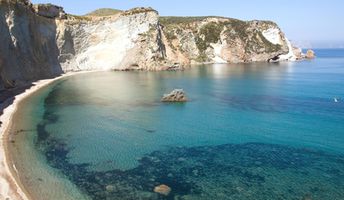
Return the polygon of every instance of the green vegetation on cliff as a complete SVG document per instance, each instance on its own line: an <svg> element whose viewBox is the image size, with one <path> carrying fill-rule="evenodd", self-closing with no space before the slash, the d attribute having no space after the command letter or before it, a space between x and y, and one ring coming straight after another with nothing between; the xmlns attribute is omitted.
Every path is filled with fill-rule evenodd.
<svg viewBox="0 0 344 200"><path fill-rule="evenodd" d="M205 53L205 52L208 47L212 47L210 45L210 43L217 43L220 39L221 32L224 30L224 24L222 23L211 22L201 27L199 31L196 35L196 43L197 47L199 50L200 54L198 58L198 61L203 62L207 61L207 57Z"/></svg>
<svg viewBox="0 0 344 200"><path fill-rule="evenodd" d="M188 24L194 22L201 21L206 19L209 17L178 17L170 16L167 16L163 17L159 17L159 19L160 23L166 26L171 25L175 25Z"/></svg>
<svg viewBox="0 0 344 200"><path fill-rule="evenodd" d="M211 22L207 24L203 26L202 26L199 32L200 35L204 35L204 40L208 42L206 43L217 43L220 39L220 35L224 28L224 25L221 23L219 23Z"/></svg>
<svg viewBox="0 0 344 200"><path fill-rule="evenodd" d="M154 12L158 14L158 12L152 8L150 7L138 7L131 9L123 12L123 13L121 14L125 16L137 14L150 12Z"/></svg>
<svg viewBox="0 0 344 200"><path fill-rule="evenodd" d="M90 16L86 16L85 14L85 16L81 16L77 15L67 14L67 18L70 19L78 20L83 21L91 21L91 17ZM72 21L68 22L71 24L75 23L73 24L80 23L77 21Z"/></svg>
<svg viewBox="0 0 344 200"><path fill-rule="evenodd" d="M161 24L162 24L164 28L164 32L167 39L170 44L172 40L178 39L177 35L181 35L182 31L189 30L194 34L195 38L195 42L200 54L198 58L197 57L198 61L203 62L207 61L207 57L205 53L206 49L210 47L210 43L217 43L220 39L220 35L224 28L224 23L209 22L204 25L199 24L210 18L216 18L208 16L206 17L160 17L159 20ZM216 17L218 19L222 19L226 20L226 18ZM172 44L172 48L174 49ZM183 51L182 49L179 50Z"/></svg>
<svg viewBox="0 0 344 200"><path fill-rule="evenodd" d="M88 16L106 16L115 15L123 11L121 11L121 10L109 8L100 8L102 9L98 9L87 14L85 15Z"/></svg>
<svg viewBox="0 0 344 200"><path fill-rule="evenodd" d="M256 20L252 21L244 21L231 18L204 16L206 17L159 17L160 24L163 26L164 33L169 43L173 50L179 49L182 53L185 49L177 43L184 41L191 41L190 37L193 37L196 46L198 50L198 55L195 59L199 62L205 62L209 61L209 53L212 47L213 48L211 44L221 42L221 38L225 38L227 47L234 49L241 49L240 51L245 53L249 57L260 54L267 53L281 52L283 50L281 45L271 43L263 36L262 31L271 28L279 27L274 22L268 21L260 21ZM171 42L175 40L179 42Z"/></svg>
<svg viewBox="0 0 344 200"><path fill-rule="evenodd" d="M262 34L263 33L259 32L257 33L262 40L263 44L264 48L265 46L265 51L269 53L272 52L276 52L281 50L282 48L282 46L278 44L273 44L266 39Z"/></svg>

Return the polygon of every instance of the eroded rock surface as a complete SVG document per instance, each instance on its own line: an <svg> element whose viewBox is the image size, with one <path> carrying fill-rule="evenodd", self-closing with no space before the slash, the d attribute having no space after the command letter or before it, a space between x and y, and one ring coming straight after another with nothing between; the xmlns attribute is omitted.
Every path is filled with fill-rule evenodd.
<svg viewBox="0 0 344 200"><path fill-rule="evenodd" d="M57 28L55 20L37 15L33 10L29 1L23 0L19 0L15 1L11 0L1 0L0 3L0 73L0 90L12 88L34 80L52 77L62 73L63 71L58 60L59 50L56 41L56 34Z"/></svg>
<svg viewBox="0 0 344 200"><path fill-rule="evenodd" d="M184 102L188 101L188 100L184 91L185 90L179 89L174 89L171 93L167 94L164 95L161 100L163 102Z"/></svg>
<svg viewBox="0 0 344 200"><path fill-rule="evenodd" d="M36 4L32 6L34 7L33 8L36 13L41 16L51 18L55 18L66 19L67 17L67 16L62 7L51 4Z"/></svg>

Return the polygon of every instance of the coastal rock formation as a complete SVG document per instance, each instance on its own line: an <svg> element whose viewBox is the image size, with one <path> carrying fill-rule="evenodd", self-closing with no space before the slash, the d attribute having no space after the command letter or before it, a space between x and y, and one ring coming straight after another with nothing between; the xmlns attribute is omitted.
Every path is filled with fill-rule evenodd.
<svg viewBox="0 0 344 200"><path fill-rule="evenodd" d="M315 52L312 50L307 50L305 57L307 59L314 59L315 57Z"/></svg>
<svg viewBox="0 0 344 200"><path fill-rule="evenodd" d="M67 18L67 14L64 12L63 8L52 4L36 4L32 6L34 7L33 8L36 13L41 16L49 18L56 18L65 19Z"/></svg>
<svg viewBox="0 0 344 200"><path fill-rule="evenodd" d="M19 0L15 1L11 0L0 0L0 69L0 90L14 87L18 85L24 84L29 81L45 78L49 78L62 73L62 69L58 60L59 50L56 41L56 31L57 29L55 20L37 15L33 10L30 3L24 0Z"/></svg>
<svg viewBox="0 0 344 200"><path fill-rule="evenodd" d="M172 93L166 94L164 95L161 100L163 102L186 102L188 100L185 93L182 89L176 89L171 92Z"/></svg>
<svg viewBox="0 0 344 200"><path fill-rule="evenodd" d="M159 17L158 12L151 8L137 8L126 11L111 12L110 14L102 15L73 16L65 13L61 7L49 4L32 5L29 0L0 0L0 43L0 90L17 86L33 80L52 77L68 71L101 70L180 70L193 64L206 63L236 63L245 62L295 60L296 56L290 43L278 26L274 23L269 21L242 21L235 19L219 17Z"/></svg>
<svg viewBox="0 0 344 200"><path fill-rule="evenodd" d="M299 60L303 59L304 56L302 52L302 49L297 47L293 47L293 52L296 57L297 60Z"/></svg>
<svg viewBox="0 0 344 200"><path fill-rule="evenodd" d="M279 61L284 60L296 60L290 43L276 24L270 21L243 21L235 19L218 17L161 17L160 22L163 28L163 41L166 47L166 51L167 59L173 60L184 65L203 63L237 63L248 62L267 61L280 55Z"/></svg>
<svg viewBox="0 0 344 200"><path fill-rule="evenodd" d="M171 191L171 188L168 186L163 184L158 186L157 185L154 189L154 192L161 194L161 195L168 196Z"/></svg>
<svg viewBox="0 0 344 200"><path fill-rule="evenodd" d="M161 56L158 38L158 12L149 8L137 8L108 17L94 18L74 18L66 20L59 20L57 23L57 44L60 50L59 60L64 71L93 70L128 70L133 69L158 70L159 65L157 61Z"/></svg>

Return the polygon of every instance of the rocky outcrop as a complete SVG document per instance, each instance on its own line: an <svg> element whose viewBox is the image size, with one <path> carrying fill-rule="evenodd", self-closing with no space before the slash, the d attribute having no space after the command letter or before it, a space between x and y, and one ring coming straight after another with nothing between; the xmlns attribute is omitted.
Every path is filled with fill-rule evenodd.
<svg viewBox="0 0 344 200"><path fill-rule="evenodd" d="M110 70L174 70L182 69L192 64L207 63L231 63L267 61L274 59L274 61L295 60L295 55L290 43L276 24L268 21L251 21L247 22L229 18L211 17L159 17L157 11L150 8L137 8L109 17L60 20L58 24L57 40L60 51L59 59L64 70Z"/></svg>
<svg viewBox="0 0 344 200"><path fill-rule="evenodd" d="M94 18L91 20L88 18L81 19L63 20L58 21L57 36L57 41L60 51L59 59L61 63L62 67L65 71L86 70L124 70L133 69L158 70L158 59L163 56L162 52L160 48L159 33L158 12L152 9L137 8L109 17Z"/></svg>
<svg viewBox="0 0 344 200"><path fill-rule="evenodd" d="M64 12L63 8L52 4L35 4L37 5L33 5L33 8L36 13L41 16L51 18L56 18L65 19L67 18L67 14Z"/></svg>
<svg viewBox="0 0 344 200"><path fill-rule="evenodd" d="M184 65L194 64L207 62L208 63L233 63L250 62L265 61L277 57L276 60L293 60L294 56L291 45L283 33L275 23L268 21L241 21L236 19L216 17L161 17L160 21L163 27L164 39L167 50L167 59L177 61Z"/></svg>
<svg viewBox="0 0 344 200"><path fill-rule="evenodd" d="M297 47L293 47L293 54L295 55L296 59L296 60L300 60L304 58L304 56L302 52L302 49Z"/></svg>
<svg viewBox="0 0 344 200"><path fill-rule="evenodd" d="M185 93L182 89L174 89L173 91L168 94L166 94L162 97L161 101L164 102L184 102L188 101L188 100Z"/></svg>
<svg viewBox="0 0 344 200"><path fill-rule="evenodd" d="M306 55L305 53L305 58L308 59L314 59L315 57L315 52L312 50L307 50Z"/></svg>
<svg viewBox="0 0 344 200"><path fill-rule="evenodd" d="M295 55L290 43L276 24L269 21L242 21L230 18L212 17L159 17L158 12L151 8L137 8L104 16L74 16L65 14L61 7L50 4L33 5L27 0L0 0L0 32L1 36L0 57L0 90L6 88L15 86L22 82L54 76L69 71L98 70L180 70L193 64L206 63L235 63L244 62L294 60Z"/></svg>

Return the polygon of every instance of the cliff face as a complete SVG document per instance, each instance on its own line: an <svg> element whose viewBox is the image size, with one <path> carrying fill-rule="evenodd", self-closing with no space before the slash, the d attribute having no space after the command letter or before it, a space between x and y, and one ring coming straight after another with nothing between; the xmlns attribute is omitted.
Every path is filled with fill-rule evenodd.
<svg viewBox="0 0 344 200"><path fill-rule="evenodd" d="M111 17L105 18L82 19L76 23L76 19L68 20L63 20L58 23L58 35L57 39L60 52L60 59L63 70L102 70L117 69L122 70L129 69L158 70L183 68L191 64L204 63L231 63L248 62L295 59L290 43L276 24L268 21L251 21L247 22L234 19L215 17L159 17L156 11L149 9L135 9Z"/></svg>
<svg viewBox="0 0 344 200"><path fill-rule="evenodd" d="M50 77L68 71L91 70L159 70L180 69L193 64L201 63L250 62L274 60L272 61L295 59L290 43L275 23L266 21L252 21L246 22L234 19L217 17L159 17L157 11L149 8L138 8L116 14L116 15L99 17L93 16L78 17L65 14L62 8L54 5L31 5L28 0L0 0L0 76L0 89L12 87L21 82Z"/></svg>
<svg viewBox="0 0 344 200"><path fill-rule="evenodd" d="M151 30L157 30L158 20L158 15L156 11L151 9L135 9L110 17L102 17L84 18L80 19L73 18L69 20L59 20L57 30L57 41L60 51L59 59L61 63L62 67L65 71L76 70L108 70L115 69L122 70L140 65L140 68L148 69L142 59L146 58L146 53L150 51L146 44L152 42L149 46L151 49L158 48L156 35L144 40L146 34ZM142 49L144 45L148 49Z"/></svg>
<svg viewBox="0 0 344 200"><path fill-rule="evenodd" d="M9 88L17 85L22 82L31 81L37 79L47 78L62 73L58 58L59 51L56 42L56 27L55 20L35 15L28 2L24 1L7 1L1 0L0 3L0 84L0 89Z"/></svg>
<svg viewBox="0 0 344 200"><path fill-rule="evenodd" d="M173 60L178 60L184 64L201 63L205 62L216 63L233 63L246 62L269 61L270 59L283 60L295 59L292 50L290 43L278 26L274 23L269 21L250 21L246 22L235 19L216 17L193 17L189 18L181 17L164 17L159 20L163 24L164 40L168 48L167 57Z"/></svg>

